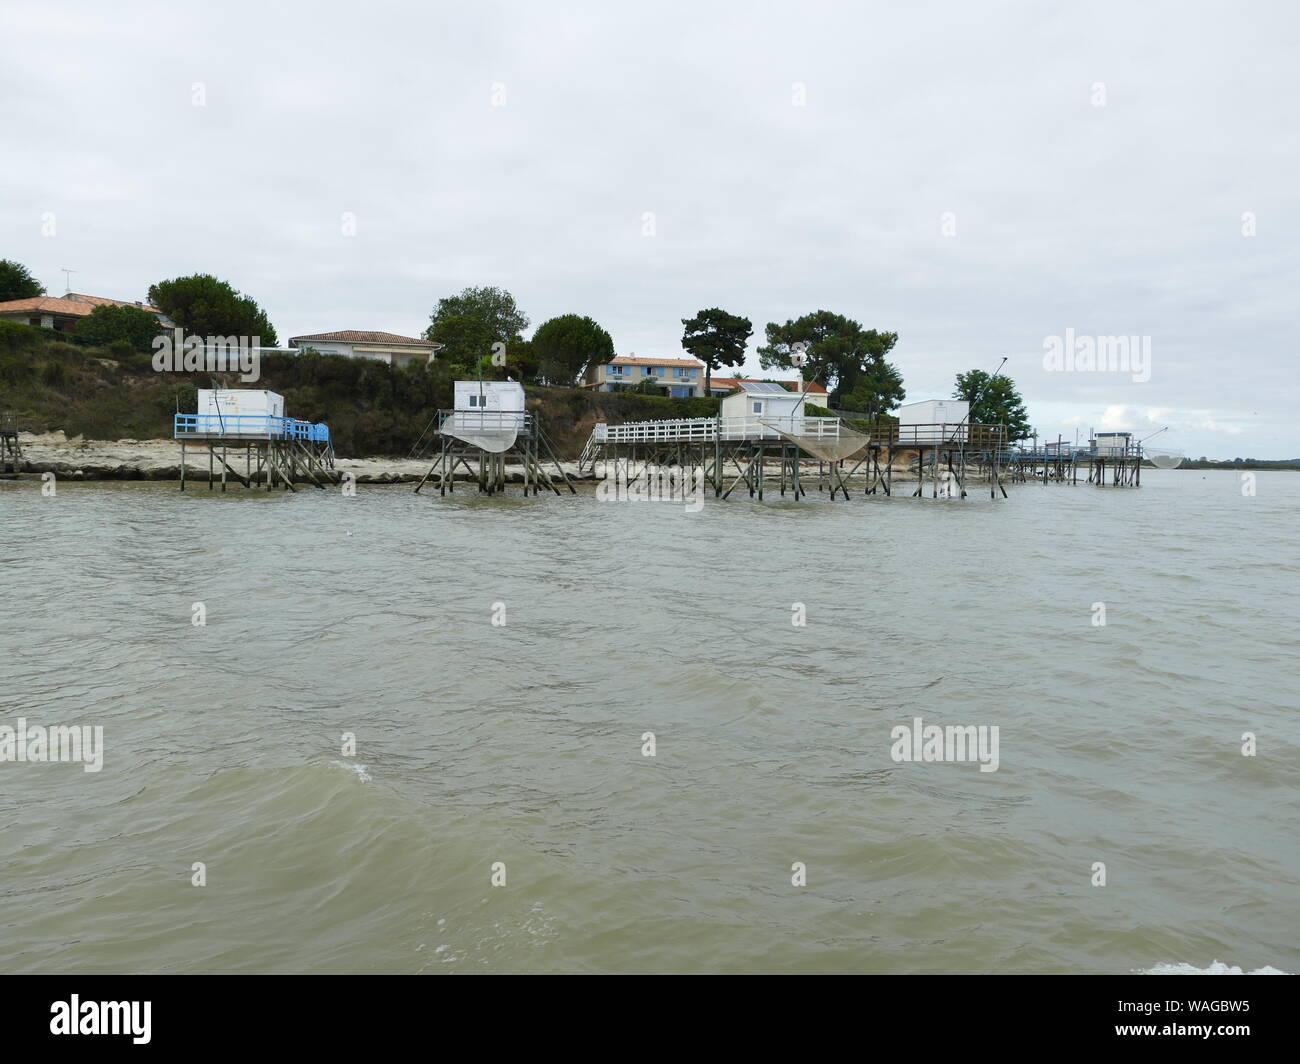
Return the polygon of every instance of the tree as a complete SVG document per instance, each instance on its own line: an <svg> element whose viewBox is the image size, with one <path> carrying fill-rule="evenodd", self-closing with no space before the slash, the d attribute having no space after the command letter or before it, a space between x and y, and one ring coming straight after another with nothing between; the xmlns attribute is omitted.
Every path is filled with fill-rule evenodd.
<svg viewBox="0 0 1300 1064"><path fill-rule="evenodd" d="M1024 403L1011 379L1003 375L993 376L982 370L974 369L957 376L954 398L966 400L970 405L969 423L975 424L1006 425L1008 433L1008 442L1029 438L1033 433Z"/></svg>
<svg viewBox="0 0 1300 1064"><path fill-rule="evenodd" d="M261 346L278 346L277 335L266 314L254 300L241 294L228 283L206 274L196 274L155 283L148 290L148 300L188 333L199 336L231 336L257 338Z"/></svg>
<svg viewBox="0 0 1300 1064"><path fill-rule="evenodd" d="M723 365L736 366L743 364L747 342L752 334L752 324L749 319L728 313L718 308L702 310L692 319L681 319L684 326L682 348L705 365L704 396L710 395L711 373Z"/></svg>
<svg viewBox="0 0 1300 1064"><path fill-rule="evenodd" d="M847 394L857 395L884 411L897 405L905 395L897 368L884 360L897 342L898 334L865 329L857 322L832 312L820 310L784 324L769 323L765 330L767 343L758 349L762 368L797 366L803 358L802 372L805 379L821 379L839 405ZM875 388L869 392L861 391L858 386L863 377L863 388Z"/></svg>
<svg viewBox="0 0 1300 1064"><path fill-rule="evenodd" d="M893 364L882 361L868 364L856 380L851 391L840 393L837 401L840 408L851 412L866 413L873 421L900 404L906 394L901 374Z"/></svg>
<svg viewBox="0 0 1300 1064"><path fill-rule="evenodd" d="M572 387L588 366L607 362L614 357L614 347L610 334L589 317L567 314L548 320L538 327L531 341L531 354L538 364L538 378L548 383Z"/></svg>
<svg viewBox="0 0 1300 1064"><path fill-rule="evenodd" d="M5 259L0 261L0 301L6 301L39 297L45 294L45 288L31 274L25 266L15 261Z"/></svg>
<svg viewBox="0 0 1300 1064"><path fill-rule="evenodd" d="M509 349L520 342L520 333L529 326L529 320L517 307L514 297L507 291L494 287L467 287L460 294L440 299L432 312L430 325L426 331L427 339L444 344L437 357L459 371L468 374L476 371L481 359L492 356L494 343L505 344L509 360Z"/></svg>
<svg viewBox="0 0 1300 1064"><path fill-rule="evenodd" d="M91 314L78 323L74 335L78 342L96 346L106 347L115 342L124 342L136 351L147 352L151 350L153 339L163 330L157 316L138 307L105 305L95 307Z"/></svg>
<svg viewBox="0 0 1300 1064"><path fill-rule="evenodd" d="M490 380L515 380L522 384L539 382L539 368L536 355L530 342L517 336L503 347L481 357L473 366L467 367L462 364L454 368L446 358L439 362L450 373Z"/></svg>

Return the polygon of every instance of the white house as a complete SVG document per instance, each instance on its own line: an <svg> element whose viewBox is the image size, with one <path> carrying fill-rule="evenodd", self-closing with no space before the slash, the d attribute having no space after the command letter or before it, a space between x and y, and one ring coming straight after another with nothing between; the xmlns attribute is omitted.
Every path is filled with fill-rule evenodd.
<svg viewBox="0 0 1300 1064"><path fill-rule="evenodd" d="M385 332L346 330L335 332L296 336L289 340L289 347L300 349L312 348L322 354L333 354L378 360L394 366L402 366L414 361L432 361L435 354L444 345L423 339L407 337Z"/></svg>

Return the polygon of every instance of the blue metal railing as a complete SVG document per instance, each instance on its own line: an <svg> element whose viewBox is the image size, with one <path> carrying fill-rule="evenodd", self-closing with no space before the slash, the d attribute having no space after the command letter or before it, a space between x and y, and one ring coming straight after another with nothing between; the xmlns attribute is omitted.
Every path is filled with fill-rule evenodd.
<svg viewBox="0 0 1300 1064"><path fill-rule="evenodd" d="M322 423L311 423L292 418L260 415L178 414L174 421L174 438L199 435L267 439L290 439L330 444L329 427Z"/></svg>

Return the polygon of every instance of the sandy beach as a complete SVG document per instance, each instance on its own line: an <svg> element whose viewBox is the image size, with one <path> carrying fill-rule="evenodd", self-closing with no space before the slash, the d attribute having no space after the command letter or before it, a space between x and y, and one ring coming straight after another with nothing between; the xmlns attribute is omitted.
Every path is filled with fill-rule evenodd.
<svg viewBox="0 0 1300 1064"><path fill-rule="evenodd" d="M70 439L61 431L43 434L21 433L19 439L22 450L22 473L37 474L49 471L70 479L99 480L178 480L180 475L181 456L179 443L172 439L102 441L85 439L79 436ZM372 457L368 458L335 458L337 471L353 473L357 483L393 483L417 481L428 472L433 457L414 459ZM184 462L191 475L206 475L207 464L201 452L191 451ZM576 462L560 462L562 470L574 479L595 479L591 473L579 473ZM462 469L456 479L469 479Z"/></svg>

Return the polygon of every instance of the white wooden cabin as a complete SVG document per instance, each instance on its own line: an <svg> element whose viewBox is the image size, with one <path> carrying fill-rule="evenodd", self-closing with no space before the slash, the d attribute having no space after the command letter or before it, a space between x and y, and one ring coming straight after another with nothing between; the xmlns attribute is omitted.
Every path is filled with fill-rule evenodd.
<svg viewBox="0 0 1300 1064"><path fill-rule="evenodd" d="M969 439L969 419L970 405L967 401L950 399L920 401L904 404L898 408L899 442L937 443L946 441L965 442Z"/></svg>
<svg viewBox="0 0 1300 1064"><path fill-rule="evenodd" d="M198 389L196 426L193 431L201 433L234 435L249 434L264 436L274 423L271 419L283 419L285 415L285 404L283 396L272 391L249 389Z"/></svg>
<svg viewBox="0 0 1300 1064"><path fill-rule="evenodd" d="M455 381L454 386L454 409L458 411L485 411L523 412L525 408L525 397L522 385L514 381Z"/></svg>
<svg viewBox="0 0 1300 1064"><path fill-rule="evenodd" d="M520 382L504 381L454 381L454 423L464 428L503 429L523 427L525 419L525 392Z"/></svg>
<svg viewBox="0 0 1300 1064"><path fill-rule="evenodd" d="M1131 432L1097 432L1093 440L1093 449L1096 454L1106 457L1125 457L1136 453Z"/></svg>
<svg viewBox="0 0 1300 1064"><path fill-rule="evenodd" d="M793 419L805 417L804 398L798 393L789 391L780 384L758 381L740 381L736 391L721 399L719 433L725 439L780 438L780 434L770 423L779 418L788 431L798 425Z"/></svg>

